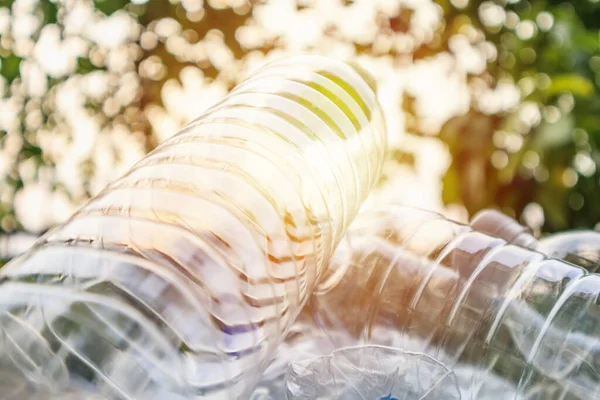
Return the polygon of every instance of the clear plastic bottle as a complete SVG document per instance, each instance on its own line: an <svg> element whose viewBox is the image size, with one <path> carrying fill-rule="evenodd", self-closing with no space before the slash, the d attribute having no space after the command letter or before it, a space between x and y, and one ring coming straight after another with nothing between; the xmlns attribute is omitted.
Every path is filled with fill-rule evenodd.
<svg viewBox="0 0 600 400"><path fill-rule="evenodd" d="M9 260L23 253L33 245L37 240L38 236L29 234L17 233L18 234L4 235L0 235L0 260Z"/></svg>
<svg viewBox="0 0 600 400"><path fill-rule="evenodd" d="M286 381L285 376L290 365L294 362L304 360L310 358L315 358L331 354L336 348L332 342L330 333L322 331L317 324L309 307L305 307L289 331L284 341L280 344L274 357L269 366L262 375L261 380L258 384L250 400L279 400L286 399Z"/></svg>
<svg viewBox="0 0 600 400"><path fill-rule="evenodd" d="M534 249L550 257L562 259L585 268L590 272L596 273L600 267L600 233L592 230L580 230L568 231L549 235L537 240L530 229L519 224L516 220L494 209L485 209L476 214L471 221L471 225L475 230L501 238L510 243Z"/></svg>
<svg viewBox="0 0 600 400"><path fill-rule="evenodd" d="M457 365L473 367L470 376L461 382L461 390L473 399L479 399L481 388L490 372L501 379L501 389L495 382L496 390L506 394L504 398L533 399L600 399L600 277L565 261L548 258L536 251L508 243L504 240L475 231L471 227L448 220L435 213L409 208L391 206L362 214L357 218L338 247L329 268L317 287L311 303L320 324L326 332L334 332L338 346L380 344L428 354L452 368Z"/></svg>
<svg viewBox="0 0 600 400"><path fill-rule="evenodd" d="M80 390L79 399L99 394L109 399L230 399L247 398L283 336L300 311L350 221L380 174L386 146L385 127L370 78L358 66L317 56L299 56L270 63L233 90L228 96L136 164L128 173L102 191L62 225L45 235L31 250L5 266L0 272L0 389L7 399L61 398L66 391Z"/></svg>
<svg viewBox="0 0 600 400"><path fill-rule="evenodd" d="M369 345L337 349L329 355L297 361L290 365L286 381L286 396L288 400L357 400L362 399L385 400L457 400L461 398L455 375L443 364L426 355L404 351L400 349L380 346Z"/></svg>

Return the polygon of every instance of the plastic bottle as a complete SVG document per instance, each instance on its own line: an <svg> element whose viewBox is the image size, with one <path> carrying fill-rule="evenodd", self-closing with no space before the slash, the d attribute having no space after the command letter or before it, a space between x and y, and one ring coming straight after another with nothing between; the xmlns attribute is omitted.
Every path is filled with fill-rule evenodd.
<svg viewBox="0 0 600 400"><path fill-rule="evenodd" d="M331 333L322 331L317 324L309 307L305 307L289 331L285 339L279 346L276 353L268 367L263 374L250 400L279 400L286 399L286 373L289 367L292 363L310 358L315 358L331 354L336 349L331 340Z"/></svg>
<svg viewBox="0 0 600 400"><path fill-rule="evenodd" d="M325 400L336 399L345 400L362 399L385 400L448 400L461 399L455 375L445 366L427 355L414 353L395 348L369 345L346 348L336 350L330 355L295 362L290 366L286 382L287 400Z"/></svg>
<svg viewBox="0 0 600 400"><path fill-rule="evenodd" d="M385 130L371 80L358 66L317 56L299 56L270 63L233 90L228 96L145 157L126 174L97 195L64 224L45 235L30 251L0 269L0 392L12 399L60 397L67 391L80 390L79 400L96 393L111 399L236 399L249 397L264 368L328 264L331 253L379 175L386 146Z"/></svg>
<svg viewBox="0 0 600 400"><path fill-rule="evenodd" d="M592 230L579 230L563 232L549 235L538 240L533 235L530 229L521 225L514 219L496 210L486 209L476 214L471 221L471 225L475 230L501 238L510 243L534 249L551 257L565 260L585 268L590 272L597 272L600 267L600 233Z"/></svg>
<svg viewBox="0 0 600 400"><path fill-rule="evenodd" d="M503 389L495 389L507 399L600 399L600 277L565 261L547 258L543 254L482 233L433 213L410 208L391 206L359 215L334 254L330 267L316 289L311 304L324 332L334 332L338 346L380 344L428 354L452 368L458 364L474 367L469 380L461 382L461 391L476 400L490 372L501 379Z"/></svg>
<svg viewBox="0 0 600 400"><path fill-rule="evenodd" d="M18 234L4 235L0 235L0 260L9 260L23 253L33 245L37 240L38 236L29 234L17 233Z"/></svg>

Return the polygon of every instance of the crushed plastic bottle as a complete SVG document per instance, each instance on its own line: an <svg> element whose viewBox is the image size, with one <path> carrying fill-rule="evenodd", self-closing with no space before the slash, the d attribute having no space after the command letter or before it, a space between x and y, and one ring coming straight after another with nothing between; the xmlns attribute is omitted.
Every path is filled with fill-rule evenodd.
<svg viewBox="0 0 600 400"><path fill-rule="evenodd" d="M336 332L334 339L339 347L366 344L382 344L425 353L452 367L459 364L472 367L475 373L460 387L474 399L479 399L478 388L490 372L499 377L507 392L516 388L516 399L600 399L600 312L599 307L600 277L565 261L547 258L543 254L476 231L472 228L446 219L435 213L409 208L391 206L362 214L357 219L336 251L329 269L319 284L311 301L318 320L325 332Z"/></svg>
<svg viewBox="0 0 600 400"><path fill-rule="evenodd" d="M549 235L538 240L533 235L530 229L521 225L515 220L497 210L487 209L476 214L471 221L471 225L475 230L501 238L508 242L536 250L550 257L562 259L585 268L590 272L597 272L600 268L600 233L592 230L579 230L563 232Z"/></svg>
<svg viewBox="0 0 600 400"><path fill-rule="evenodd" d="M250 400L280 400L286 398L285 375L289 366L294 362L311 358L316 358L322 356L331 354L336 349L331 339L330 334L322 331L316 323L309 307L305 307L300 315L296 320L285 339L279 346L273 360L265 371Z"/></svg>
<svg viewBox="0 0 600 400"><path fill-rule="evenodd" d="M335 349L333 342L338 340L326 340L332 333L321 330L317 323L306 317L296 321L284 343L280 346L272 363L264 374L250 400L280 400L286 398L286 382L284 375L291 364L331 354ZM518 397L516 385L502 378L490 371L483 371L472 365L456 363L452 369L459 387L461 399L507 400ZM386 343L393 348L397 346L404 346L401 350L417 353L426 347L426 341L413 337L407 342L405 336L393 330L382 330L374 334L378 340ZM447 361L447 356L440 350L438 357ZM474 375L479 377L476 385L470 384Z"/></svg>
<svg viewBox="0 0 600 400"><path fill-rule="evenodd" d="M427 355L408 352L395 348L369 345L339 349L329 355L295 362L290 366L286 380L287 400L326 400L333 399L346 400L361 399L384 400L417 400L460 399L460 393L454 373L437 361Z"/></svg>
<svg viewBox="0 0 600 400"><path fill-rule="evenodd" d="M559 258L567 254L567 260L576 260L579 265L590 266L589 261L577 258L585 251L588 255L593 254L593 246L598 247L598 233L593 231L582 231L551 235L539 240L534 237L531 230L509 217L495 210L484 210L476 215L471 222L471 227L476 230L520 245L529 247ZM288 365L301 360L323 356L332 352L335 348L330 340L325 339L325 333L307 313L303 312L302 316L297 320L285 341L279 348L274 361L265 372L252 400L275 400L285 398L285 383L283 377ZM517 386L490 371L482 371L471 365L456 363L453 367L463 399L476 398L490 400L501 400L518 397ZM426 347L425 341L413 336L408 342L404 334L390 330L376 329L375 335L380 342L393 346L404 346L404 350L417 352ZM584 238L583 245L573 246L573 240L565 242L562 237L574 239ZM529 393L544 393L549 389L540 385L536 388L531 389ZM448 356L441 349L437 355L443 360L448 360ZM479 376L478 385L470 385L473 375ZM341 337L332 342L344 342ZM330 336L336 332L329 332Z"/></svg>
<svg viewBox="0 0 600 400"><path fill-rule="evenodd" d="M43 237L30 251L5 266L0 272L0 371L1 393L10 393L9 398L46 399L75 389L112 399L247 399L282 338L302 308L318 277L324 273L332 252L381 172L386 144L385 130L371 80L358 66L317 56L301 56L270 63L233 90L228 96L136 164L132 169L80 209L72 218Z"/></svg>

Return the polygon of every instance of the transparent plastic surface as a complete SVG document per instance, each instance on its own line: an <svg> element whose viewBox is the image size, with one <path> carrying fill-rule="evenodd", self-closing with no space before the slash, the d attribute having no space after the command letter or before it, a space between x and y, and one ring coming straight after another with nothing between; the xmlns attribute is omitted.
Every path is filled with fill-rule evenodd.
<svg viewBox="0 0 600 400"><path fill-rule="evenodd" d="M495 210L488 209L480 212L473 218L471 225L475 230L501 238L510 243L534 249L550 257L562 259L585 268L590 272L597 272L600 267L600 233L595 231L587 230L568 231L549 235L538 240L534 237L529 229L521 225L515 220Z"/></svg>
<svg viewBox="0 0 600 400"><path fill-rule="evenodd" d="M470 224L473 229L479 232L485 233L494 237L500 238L511 244L519 245L520 246L535 249L538 243L537 239L533 234L530 228L519 224L519 222L497 210L491 209L484 209L473 216Z"/></svg>
<svg viewBox="0 0 600 400"><path fill-rule="evenodd" d="M331 339L330 334L322 331L316 323L309 307L305 307L300 315L296 320L285 339L279 346L273 360L265 371L250 400L280 400L286 398L286 394L285 375L290 364L294 362L331 354L336 349Z"/></svg>
<svg viewBox="0 0 600 400"><path fill-rule="evenodd" d="M600 398L600 312L599 306L600 277L565 261L547 258L543 254L476 231L472 228L446 219L435 213L408 208L392 206L365 213L359 216L336 251L330 267L318 286L312 300L316 317L325 332L336 332L337 345L382 344L425 353L452 367L459 364L473 368L470 380L461 382L461 389L475 399L479 399L479 388L485 385L486 376L492 373L508 394L514 388L515 398L540 399L583 399Z"/></svg>
<svg viewBox="0 0 600 400"><path fill-rule="evenodd" d="M331 355L296 362L290 365L286 379L287 399L301 400L339 399L340 400L367 399L380 400L461 399L455 376L442 364L427 355L408 352L394 348L379 346L359 346L335 350Z"/></svg>
<svg viewBox="0 0 600 400"><path fill-rule="evenodd" d="M596 273L600 270L600 233L595 231L585 230L580 231L574 231L558 233L541 238L536 246L536 250L553 257L563 259L572 263L585 267L588 271Z"/></svg>
<svg viewBox="0 0 600 400"><path fill-rule="evenodd" d="M101 192L61 226L47 234L29 251L0 270L0 378L9 373L16 397L33 398L36 393L57 397L74 386L89 387L106 398L133 399L248 398L278 345L300 311L319 276L324 273L332 251L380 173L386 146L385 130L371 81L359 67L317 56L300 56L270 63L233 90L228 96L136 164L128 173Z"/></svg>

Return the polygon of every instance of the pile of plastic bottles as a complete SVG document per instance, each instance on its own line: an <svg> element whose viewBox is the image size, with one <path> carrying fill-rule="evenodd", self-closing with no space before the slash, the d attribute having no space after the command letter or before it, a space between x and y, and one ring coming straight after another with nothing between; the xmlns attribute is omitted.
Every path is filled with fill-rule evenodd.
<svg viewBox="0 0 600 400"><path fill-rule="evenodd" d="M597 278L580 266L549 256L558 254L587 266L596 266L600 234L589 231L562 233L537 240L527 228L494 210L486 210L475 216L469 226L450 221L438 214L412 208L389 206L361 214L350 228L332 259L332 281L323 279L311 299L303 318L299 318L256 393L257 399L303 398L384 398L385 387L370 388L355 375L344 373L348 360L330 356L343 348L356 353L354 371L370 382L369 371L385 371L387 352L374 360L372 348L394 349L413 355L428 356L440 364L421 367L425 398L408 391L405 381L415 378L407 371L401 379L392 376L406 368L419 368L422 358L404 359L399 368L389 373L391 381L402 382L396 398L529 399L582 399L598 397L598 374L593 370L598 351L597 298ZM444 366L450 374L441 381L426 381L438 375Z"/></svg>
<svg viewBox="0 0 600 400"><path fill-rule="evenodd" d="M483 211L466 226L431 212L394 205L358 211L380 176L386 153L386 133L373 79L358 65L315 56L300 56L269 63L233 90L228 96L161 145L26 252L0 270L0 399L382 399L600 399L600 276L594 274L600 261L600 238L596 232L573 232L540 239L515 221L493 210Z"/></svg>

